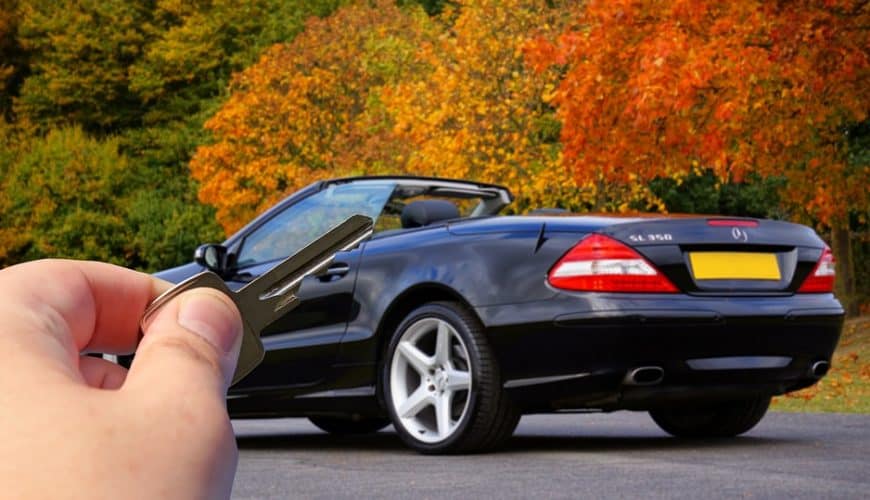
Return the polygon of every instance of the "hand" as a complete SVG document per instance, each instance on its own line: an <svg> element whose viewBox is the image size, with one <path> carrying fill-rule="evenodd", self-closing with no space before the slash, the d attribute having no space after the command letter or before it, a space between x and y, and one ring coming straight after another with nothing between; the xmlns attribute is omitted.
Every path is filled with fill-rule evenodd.
<svg viewBox="0 0 870 500"><path fill-rule="evenodd" d="M242 328L239 313L231 299L212 289L188 290L165 305L148 324L139 343L139 321L147 305L171 285L148 275L103 263L51 260L16 265L0 271L0 489L5 498L118 498L204 498L229 497L237 461L237 450L224 399L239 355ZM136 349L136 359L129 370L100 358L83 356L84 352L129 353Z"/></svg>

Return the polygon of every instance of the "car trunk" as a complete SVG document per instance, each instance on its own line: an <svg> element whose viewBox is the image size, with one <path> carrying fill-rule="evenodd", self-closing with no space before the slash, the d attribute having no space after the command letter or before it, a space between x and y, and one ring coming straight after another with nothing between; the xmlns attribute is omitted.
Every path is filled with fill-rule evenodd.
<svg viewBox="0 0 870 500"><path fill-rule="evenodd" d="M688 218L657 219L613 225L598 231L630 245L651 262L683 292L696 295L785 295L794 293L813 270L826 246L812 230L804 226L780 221L711 217Z"/></svg>

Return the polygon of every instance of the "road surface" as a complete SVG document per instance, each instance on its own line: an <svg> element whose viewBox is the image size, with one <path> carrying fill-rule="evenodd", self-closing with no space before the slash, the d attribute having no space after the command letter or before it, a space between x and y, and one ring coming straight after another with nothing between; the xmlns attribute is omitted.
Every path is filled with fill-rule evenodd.
<svg viewBox="0 0 870 500"><path fill-rule="evenodd" d="M420 455L406 448L390 427L374 435L347 437L327 435L303 419L243 420L233 422L239 441L240 459L232 498L415 498L687 498L708 500L712 498L867 498L870 493L870 415L806 414L772 413L746 435L732 440L689 442L677 440L660 431L645 413L621 412L610 414L524 416L513 438L502 451L482 455L438 457Z"/></svg>

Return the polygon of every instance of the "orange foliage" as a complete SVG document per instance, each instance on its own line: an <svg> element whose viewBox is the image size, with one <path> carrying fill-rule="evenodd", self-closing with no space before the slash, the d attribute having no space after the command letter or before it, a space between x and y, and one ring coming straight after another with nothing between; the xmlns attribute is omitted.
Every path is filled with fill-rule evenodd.
<svg viewBox="0 0 870 500"><path fill-rule="evenodd" d="M200 200L217 207L218 219L228 233L238 228L256 213L273 204L288 192L319 179L372 170L402 149L401 144L393 141L377 98L378 88L398 80L425 76L426 69L411 62L414 49L432 36L434 26L422 10L403 11L389 0L345 7L326 19L311 18L304 31L289 44L279 44L266 51L258 62L235 77L230 98L206 126L215 135L216 143L199 148L191 162L191 175L201 183Z"/></svg>
<svg viewBox="0 0 870 500"><path fill-rule="evenodd" d="M790 200L825 222L843 218L850 205L866 211L870 171L866 165L848 165L846 127L867 119L870 95L870 5L862 1L843 0L721 1L683 0L591 0L574 28L565 32L555 44L542 39L527 46L528 59L540 70L557 66L566 73L553 98L563 125L564 161L580 183L601 178L630 182L632 174L642 181L663 175L685 175L695 166L710 167L722 178L739 181L749 172L767 175L785 175L790 181L786 193Z"/></svg>
<svg viewBox="0 0 870 500"><path fill-rule="evenodd" d="M391 0L347 6L328 18L309 20L305 31L290 44L274 46L257 63L234 78L231 98L207 124L217 142L199 149L191 163L192 174L201 182L200 199L217 207L219 222L230 232L287 193L315 180L344 175L402 173L473 179L508 184L520 197L519 210L543 204L576 207L589 202L598 190L591 184L581 189L562 169L558 119L548 102L558 82L559 71L534 72L526 65L522 48L532 36L554 36L564 28L564 21L575 17L576 2L549 2L545 0L499 0L461 1L432 21L418 8L399 8Z"/></svg>

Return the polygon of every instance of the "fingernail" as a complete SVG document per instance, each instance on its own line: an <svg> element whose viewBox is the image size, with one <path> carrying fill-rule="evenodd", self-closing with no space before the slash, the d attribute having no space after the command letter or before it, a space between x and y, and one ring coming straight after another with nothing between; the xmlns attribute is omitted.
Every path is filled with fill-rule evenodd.
<svg viewBox="0 0 870 500"><path fill-rule="evenodd" d="M229 353L233 348L236 340L241 334L242 326L238 311L213 293L204 291L193 290L182 294L177 318L178 324L202 337L224 353Z"/></svg>

